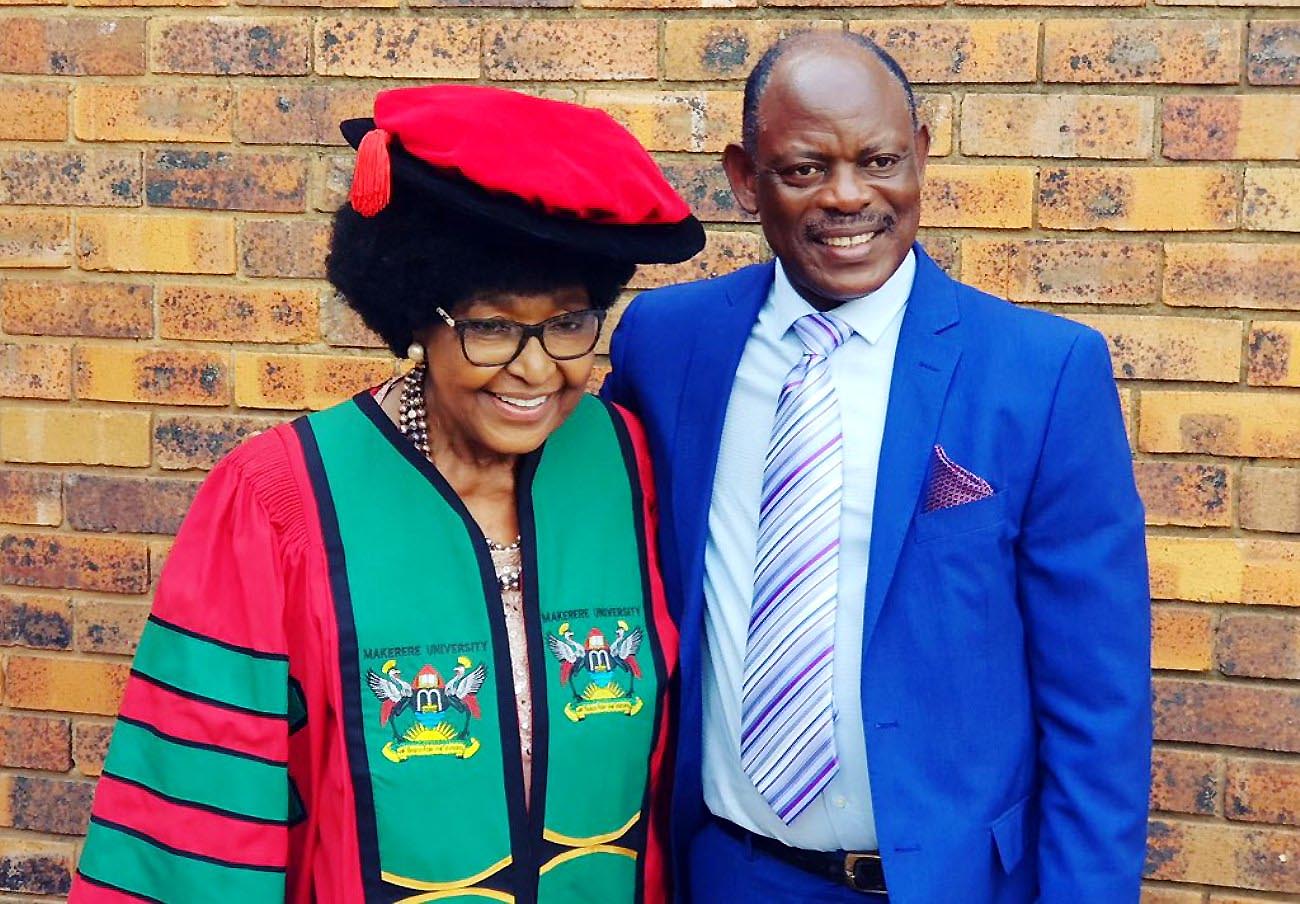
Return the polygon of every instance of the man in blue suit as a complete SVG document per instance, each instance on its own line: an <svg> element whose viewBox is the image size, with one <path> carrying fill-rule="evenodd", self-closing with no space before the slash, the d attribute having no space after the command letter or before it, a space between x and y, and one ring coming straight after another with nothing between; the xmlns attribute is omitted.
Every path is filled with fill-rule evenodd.
<svg viewBox="0 0 1300 904"><path fill-rule="evenodd" d="M725 901L1043 902L1117 904L1139 900L1150 756L1148 595L1142 514L1105 342L1091 329L997 299L949 279L915 242L929 137L902 69L878 47L856 36L799 34L771 48L746 85L744 140L725 149L724 164L740 207L757 214L777 259L716 279L648 292L631 304L614 336L606 394L643 418L656 462L665 571L680 623L682 695L673 826L679 897L697 904Z"/></svg>

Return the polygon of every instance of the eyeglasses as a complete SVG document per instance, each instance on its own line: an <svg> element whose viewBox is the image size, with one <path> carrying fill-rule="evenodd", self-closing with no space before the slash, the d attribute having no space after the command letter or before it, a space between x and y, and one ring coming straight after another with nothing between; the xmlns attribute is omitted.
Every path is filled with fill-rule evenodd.
<svg viewBox="0 0 1300 904"><path fill-rule="evenodd" d="M537 337L544 351L553 359L562 361L583 357L593 350L599 337L606 312L597 308L565 313L534 324L525 324L503 318L455 320L439 306L435 312L458 333L464 357L473 365L486 367L507 365L517 358L531 338Z"/></svg>

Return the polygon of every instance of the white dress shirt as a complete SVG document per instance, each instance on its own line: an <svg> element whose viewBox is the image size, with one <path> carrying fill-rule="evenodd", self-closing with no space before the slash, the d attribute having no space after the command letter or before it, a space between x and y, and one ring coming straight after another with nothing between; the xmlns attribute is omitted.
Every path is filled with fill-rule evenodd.
<svg viewBox="0 0 1300 904"><path fill-rule="evenodd" d="M774 283L745 345L728 404L711 499L705 557L705 644L703 658L703 783L705 803L715 815L794 847L812 850L871 850L877 848L861 703L861 658L869 548L878 464L895 353L904 311L917 267L913 251L877 291L842 304L831 313L854 329L851 337L829 357L840 409L844 455L838 586L833 667L834 735L840 769L830 783L789 827L781 822L742 769L739 745L745 653L753 593L759 509L765 457L781 386L804 350L791 324L815 309L796 292L777 261Z"/></svg>

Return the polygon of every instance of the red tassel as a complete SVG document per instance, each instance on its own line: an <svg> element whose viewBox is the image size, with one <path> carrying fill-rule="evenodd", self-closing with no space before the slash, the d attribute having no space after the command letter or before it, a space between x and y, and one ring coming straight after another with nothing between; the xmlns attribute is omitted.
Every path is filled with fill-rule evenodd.
<svg viewBox="0 0 1300 904"><path fill-rule="evenodd" d="M390 133L383 129L375 128L366 134L359 144L350 194L350 202L353 208L364 217L373 217L387 206L391 198L391 163L388 148Z"/></svg>

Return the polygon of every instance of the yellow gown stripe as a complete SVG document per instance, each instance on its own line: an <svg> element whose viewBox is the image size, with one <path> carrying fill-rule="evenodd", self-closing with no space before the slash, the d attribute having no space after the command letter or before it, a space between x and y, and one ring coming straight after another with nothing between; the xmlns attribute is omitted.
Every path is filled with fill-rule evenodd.
<svg viewBox="0 0 1300 904"><path fill-rule="evenodd" d="M610 842L624 835L641 818L641 812L637 811L623 826L616 830L607 833L586 838L577 838L561 834L548 829L544 830L543 837L547 840L573 847L585 847Z"/></svg>
<svg viewBox="0 0 1300 904"><path fill-rule="evenodd" d="M552 869L571 860L597 853L605 853L623 856L636 860L637 856L635 851L627 848L609 845L596 845L570 850L555 857L544 865L539 871L539 875L543 875Z"/></svg>
<svg viewBox="0 0 1300 904"><path fill-rule="evenodd" d="M453 890L438 891L400 899L396 904L416 904L458 897L477 897L512 904L515 900L514 896L499 891L482 889L451 889Z"/></svg>
<svg viewBox="0 0 1300 904"><path fill-rule="evenodd" d="M460 880L445 882L430 882L401 876L385 871L380 874L386 882L403 887L423 890L438 891L464 889L468 886L475 884L502 870L512 862L512 857L508 856L477 874ZM488 894L477 890L475 894ZM431 898L423 898L420 900L434 900Z"/></svg>

